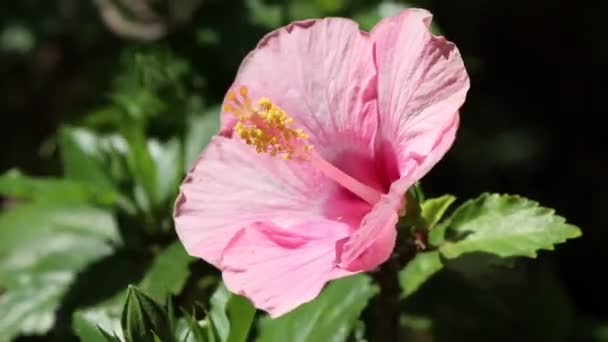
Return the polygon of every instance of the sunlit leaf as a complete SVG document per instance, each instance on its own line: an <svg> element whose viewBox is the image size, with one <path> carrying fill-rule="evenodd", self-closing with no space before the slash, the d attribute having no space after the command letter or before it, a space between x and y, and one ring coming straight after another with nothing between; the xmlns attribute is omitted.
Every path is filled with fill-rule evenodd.
<svg viewBox="0 0 608 342"><path fill-rule="evenodd" d="M421 205L421 214L427 225L428 229L433 229L435 225L439 222L447 210L450 206L456 199L453 195L445 195L440 197L428 199L424 201Z"/></svg>
<svg viewBox="0 0 608 342"><path fill-rule="evenodd" d="M148 149L155 164L157 181L156 187L160 202L170 200L176 196L177 191L182 175L182 168L179 166L183 164L181 157L181 144L175 137L164 143L160 143L156 140L148 140Z"/></svg>
<svg viewBox="0 0 608 342"><path fill-rule="evenodd" d="M204 111L202 114L194 113L188 117L188 122L185 140L185 164L184 168L186 171L190 169L210 140L212 136L218 132L219 128L220 111L220 107L219 105L213 106Z"/></svg>
<svg viewBox="0 0 608 342"><path fill-rule="evenodd" d="M54 323L56 311L63 297L79 272L92 262L110 254L119 242L116 224L109 212L81 205L64 205L47 203L22 206L0 215L0 285L5 291L0 297L0 330L6 338L20 333L39 334L48 331Z"/></svg>
<svg viewBox="0 0 608 342"><path fill-rule="evenodd" d="M399 281L406 297L418 290L418 288L432 276L443 268L443 264L440 258L439 252L435 251L418 253L406 266L403 270L399 272Z"/></svg>
<svg viewBox="0 0 608 342"><path fill-rule="evenodd" d="M70 179L47 177L29 177L16 170L10 170L0 176L0 194L8 197L20 199L52 203L86 203L113 204L117 199L117 194L110 190L103 190L93 187L86 183Z"/></svg>
<svg viewBox="0 0 608 342"><path fill-rule="evenodd" d="M99 139L95 134L85 129L69 127L63 127L59 133L59 141L60 151L63 162L64 172L67 178L73 179L87 183L102 189L113 189L113 183L107 168L103 161L104 158L99 145Z"/></svg>
<svg viewBox="0 0 608 342"><path fill-rule="evenodd" d="M73 316L73 329L75 334L79 337L81 342L120 342L119 338L109 334L95 324L95 322L89 320L84 317L81 312L75 312Z"/></svg>
<svg viewBox="0 0 608 342"><path fill-rule="evenodd" d="M476 252L485 252L495 254L502 257L519 256L535 257L540 249L552 250L555 244L562 243L569 239L579 237L581 233L580 229L573 225L566 223L564 218L555 215L553 210L542 207L536 202L518 196L491 194L484 194L478 198L467 202L457 209L449 220L447 234L453 236L440 246L441 254L448 258L455 258L465 253Z"/></svg>
<svg viewBox="0 0 608 342"><path fill-rule="evenodd" d="M137 287L159 303L164 302L168 296L180 294L190 274L188 266L194 259L186 254L181 244L177 240L159 253L141 280L137 283ZM96 322L100 327L109 332L120 334L120 318L122 311L123 304L126 298L126 288L127 284L125 284L125 289L114 295L100 304L82 309L82 315L88 319ZM120 263L126 265L119 267L130 269L129 260L116 259L115 263Z"/></svg>

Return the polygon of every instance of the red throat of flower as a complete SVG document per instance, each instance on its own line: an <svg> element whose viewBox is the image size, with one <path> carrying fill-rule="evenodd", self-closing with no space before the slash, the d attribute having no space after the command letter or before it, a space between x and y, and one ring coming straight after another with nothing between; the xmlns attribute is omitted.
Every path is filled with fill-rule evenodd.
<svg viewBox="0 0 608 342"><path fill-rule="evenodd" d="M294 119L283 110L267 98L260 98L254 106L248 95L248 90L246 86L241 86L239 90L240 99L233 90L228 93L224 107L225 112L233 113L239 120L234 129L235 133L247 144L255 148L258 153L266 153L272 156L279 156L284 159L299 162L308 162L325 175L373 206L380 200L381 194L376 190L360 182L356 179L345 173L323 158L314 150L314 146L308 142L310 136L302 129L294 127Z"/></svg>

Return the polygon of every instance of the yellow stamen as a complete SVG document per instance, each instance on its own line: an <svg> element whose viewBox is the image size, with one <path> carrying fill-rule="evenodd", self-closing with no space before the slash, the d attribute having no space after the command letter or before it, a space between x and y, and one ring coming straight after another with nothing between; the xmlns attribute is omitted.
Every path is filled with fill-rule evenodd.
<svg viewBox="0 0 608 342"><path fill-rule="evenodd" d="M248 95L248 90L247 86L241 86L238 91L242 99L238 100L235 91L230 91L227 96L223 111L233 113L239 120L233 130L249 145L253 146L258 153L267 153L273 156L279 155L286 160L294 158L305 159L307 154L313 149L313 145L305 144L310 135L300 129L293 129L294 119L283 110L267 98L258 99L257 106L252 106L252 102Z"/></svg>

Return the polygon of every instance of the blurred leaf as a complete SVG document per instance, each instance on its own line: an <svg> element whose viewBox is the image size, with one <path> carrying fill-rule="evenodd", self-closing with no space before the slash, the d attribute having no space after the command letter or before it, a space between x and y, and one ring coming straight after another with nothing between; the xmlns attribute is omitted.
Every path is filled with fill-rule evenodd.
<svg viewBox="0 0 608 342"><path fill-rule="evenodd" d="M416 6L411 2L400 2L384 1L377 4L371 5L353 14L353 18L360 26L362 30L369 31L381 20L387 17L395 15L408 8L415 8L420 6ZM440 28L437 23L433 21L430 28L431 32L436 35L441 35L442 33Z"/></svg>
<svg viewBox="0 0 608 342"><path fill-rule="evenodd" d="M160 302L170 295L176 295L180 293L184 286L190 274L188 266L194 259L187 254L179 241L175 241L159 254L141 282L139 283L138 288L142 289L147 295Z"/></svg>
<svg viewBox="0 0 608 342"><path fill-rule="evenodd" d="M314 0L314 2L319 9L326 14L331 14L337 12L345 7L347 1L343 0Z"/></svg>
<svg viewBox="0 0 608 342"><path fill-rule="evenodd" d="M253 320L256 309L252 305L249 300L242 296L231 293L222 283L218 288L210 299L211 307L209 314L214 327L222 342L246 342Z"/></svg>
<svg viewBox="0 0 608 342"><path fill-rule="evenodd" d="M135 121L143 121L147 118L161 112L166 108L166 104L162 101L152 92L146 89L131 89L126 93L119 93L112 95L112 99L115 104L124 110L124 111L129 117L131 119Z"/></svg>
<svg viewBox="0 0 608 342"><path fill-rule="evenodd" d="M329 284L317 298L310 302L302 305L293 311L276 319L264 318L260 320L260 335L257 341L264 342L274 341L278 342L291 341L311 342L324 341L345 341L356 324L358 318L368 302L379 290L372 284L371 279L368 275L359 274L334 281Z"/></svg>
<svg viewBox="0 0 608 342"><path fill-rule="evenodd" d="M451 195L445 195L440 197L428 199L423 202L421 206L422 212L421 214L424 219L425 220L429 230L434 228L434 227L441 219L450 205L454 202L456 198Z"/></svg>
<svg viewBox="0 0 608 342"><path fill-rule="evenodd" d="M178 187L180 183L182 175L182 169L180 166L184 163L181 159L181 143L175 138L173 138L162 144L155 140L148 140L148 149L152 158L155 163L157 179L156 189L158 193L160 203L170 200L176 196Z"/></svg>
<svg viewBox="0 0 608 342"><path fill-rule="evenodd" d="M357 22L362 30L366 31L370 31L382 18L380 14L376 5L372 5L374 6L367 7L353 14L353 20Z"/></svg>
<svg viewBox="0 0 608 342"><path fill-rule="evenodd" d="M136 67L132 70L137 73L139 82L144 88L156 90L162 87L179 87L183 77L189 73L191 69L187 62L173 54L170 48L163 46L158 46L155 48L143 51L135 51L131 58L127 57L127 65ZM131 60L135 63L130 63Z"/></svg>
<svg viewBox="0 0 608 342"><path fill-rule="evenodd" d="M26 176L17 170L10 170L0 176L0 194L9 197L51 203L83 203L90 202L109 205L115 203L117 199L117 194L111 191L98 191L87 184L75 180L46 177L35 178Z"/></svg>
<svg viewBox="0 0 608 342"><path fill-rule="evenodd" d="M188 117L188 122L184 148L185 148L185 171L189 170L197 159L205 147L210 141L211 137L217 133L219 129L219 123L221 107L218 105L209 108L201 115L197 115L193 114Z"/></svg>
<svg viewBox="0 0 608 342"><path fill-rule="evenodd" d="M155 335L159 337L164 341L169 341L172 335L169 326L167 313L164 308L134 286L129 286L121 320L124 335L126 342L155 341Z"/></svg>
<svg viewBox="0 0 608 342"><path fill-rule="evenodd" d="M292 0L288 2L284 2L288 9L289 18L291 21L307 19L318 18L322 17L323 13L319 7L312 1L308 0Z"/></svg>
<svg viewBox="0 0 608 342"><path fill-rule="evenodd" d="M125 133L129 146L127 161L132 176L136 182L134 190L135 199L141 209L145 212L150 212L153 206L159 204L158 189L158 171L147 144L144 129L140 123L132 123L125 128Z"/></svg>
<svg viewBox="0 0 608 342"><path fill-rule="evenodd" d="M221 40L219 33L215 30L207 28L200 28L196 33L196 41L201 45L214 45L216 46L220 44Z"/></svg>
<svg viewBox="0 0 608 342"><path fill-rule="evenodd" d="M249 9L251 20L254 24L261 26L268 29L275 29L281 25L282 17L281 9L280 5L276 4L269 4L263 0L247 0L246 4Z"/></svg>
<svg viewBox="0 0 608 342"><path fill-rule="evenodd" d="M85 308L77 312L82 318L82 319L93 323L104 331L124 339L120 319L122 311L122 304L124 304L124 293L121 293L121 295L107 302L102 303L94 307ZM73 330L76 330L77 327L73 325Z"/></svg>
<svg viewBox="0 0 608 342"><path fill-rule="evenodd" d="M608 341L608 324L603 324L595 328L593 334L595 338L598 342L604 342Z"/></svg>
<svg viewBox="0 0 608 342"><path fill-rule="evenodd" d="M73 316L73 329L75 334L79 337L80 341L85 342L120 342L120 339L117 337L109 334L102 329L98 327L95 323L88 320L79 312L75 312Z"/></svg>
<svg viewBox="0 0 608 342"><path fill-rule="evenodd" d="M97 136L86 129L69 127L62 127L59 132L59 142L65 177L81 181L96 187L103 189L113 189L113 183L107 171L106 165L103 164L103 156L99 146L99 140Z"/></svg>
<svg viewBox="0 0 608 342"><path fill-rule="evenodd" d="M418 253L413 260L408 263L404 269L399 272L399 282L404 292L404 296L408 296L417 291L420 286L424 283L432 276L443 268L443 264L438 251L432 251L430 252Z"/></svg>
<svg viewBox="0 0 608 342"><path fill-rule="evenodd" d="M200 334L204 336L200 331L193 332L190 326L190 322L185 318L181 318L177 320L175 331L174 333L176 341L181 342L197 342L197 338L196 338L195 334Z"/></svg>
<svg viewBox="0 0 608 342"><path fill-rule="evenodd" d="M425 196L424 191L420 182L416 182L413 186L412 185L408 191L408 194L413 197L418 204L422 203L426 200Z"/></svg>
<svg viewBox="0 0 608 342"><path fill-rule="evenodd" d="M11 25L6 25L0 33L0 49L6 51L25 55L25 54L29 52L35 47L36 37L30 28L23 25L15 24L9 24Z"/></svg>
<svg viewBox="0 0 608 342"><path fill-rule="evenodd" d="M448 258L455 258L464 253L477 252L485 252L495 254L502 257L517 256L535 257L538 250L543 249L552 250L555 243L564 243L567 239L579 237L582 232L576 227L566 223L562 217L555 215L553 210L541 207L535 202L518 196L491 194L484 194L477 199L468 201L458 208L450 218L448 223L449 229L448 234L457 235L454 241L446 241L440 247L441 253Z"/></svg>
<svg viewBox="0 0 608 342"><path fill-rule="evenodd" d="M113 128L119 127L121 120L122 122L123 114L122 109L114 105L108 105L89 111L83 119L82 117L82 126L88 127L92 129L107 128L115 129Z"/></svg>
<svg viewBox="0 0 608 342"><path fill-rule="evenodd" d="M178 295L182 290L190 274L189 265L194 259L185 253L183 246L177 240L158 254L142 279L138 283L137 287L148 294L152 298L158 302L165 301L168 296L173 295ZM107 300L94 306L83 309L81 314L88 320L93 321L105 330L109 332L120 333L120 320L123 304L126 298L126 290L122 290ZM133 269L128 260L124 260L121 264L127 265L121 268Z"/></svg>
<svg viewBox="0 0 608 342"><path fill-rule="evenodd" d="M122 54L122 70L114 81L114 94L130 94L134 96L120 96L118 101L123 105L127 104L126 110L132 114L137 114L131 117L142 118L162 109L165 96L157 96L160 91L169 90L179 95L184 95L183 78L191 72L189 64L184 60L174 55L168 46L160 44L152 44L154 45L130 47ZM131 111L129 107L133 107L136 111Z"/></svg>
<svg viewBox="0 0 608 342"><path fill-rule="evenodd" d="M183 312L184 316L178 323L177 337L179 341L211 342L215 342L213 333L208 325L203 327L199 321L197 321L195 317L187 312ZM206 321L203 321L204 324Z"/></svg>
<svg viewBox="0 0 608 342"><path fill-rule="evenodd" d="M47 332L54 323L56 311L63 297L79 272L92 262L112 253L115 245L119 242L116 225L111 214L105 211L82 205L38 204L29 204L4 213L0 217L0 286L5 291L0 297L0 329L3 333L3 337L9 338L19 333L38 334Z"/></svg>

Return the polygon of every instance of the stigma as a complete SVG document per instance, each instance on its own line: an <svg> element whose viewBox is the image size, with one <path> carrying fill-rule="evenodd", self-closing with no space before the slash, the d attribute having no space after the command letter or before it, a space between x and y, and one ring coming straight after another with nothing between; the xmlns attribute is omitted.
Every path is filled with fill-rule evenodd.
<svg viewBox="0 0 608 342"><path fill-rule="evenodd" d="M264 153L274 156L280 156L284 159L306 159L314 145L306 143L310 136L304 130L294 128L294 119L283 110L267 98L260 98L254 106L248 94L247 86L241 86L239 90L239 97L233 90L227 94L226 103L223 108L225 112L233 113L239 120L234 128L235 133L247 144L255 148L258 153Z"/></svg>

